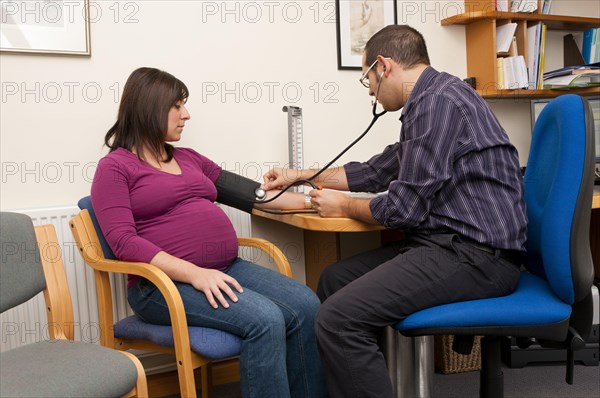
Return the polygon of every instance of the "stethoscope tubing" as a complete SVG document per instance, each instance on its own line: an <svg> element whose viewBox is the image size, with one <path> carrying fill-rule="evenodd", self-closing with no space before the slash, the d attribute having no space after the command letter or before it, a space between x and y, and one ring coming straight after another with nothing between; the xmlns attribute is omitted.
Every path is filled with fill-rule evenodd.
<svg viewBox="0 0 600 398"><path fill-rule="evenodd" d="M298 180L285 187L276 195L270 199L262 200L256 200L255 203L268 203L277 199L285 192L293 187L304 184L310 185L314 189L318 188L312 181L330 167L342 156L357 143L368 133L379 118L388 112L385 109L378 113L376 109L377 105L377 99L381 85L381 79L380 77L375 100L373 101L372 112L373 117L366 130L344 149L334 158L322 168L313 175L307 179ZM262 190L264 195L267 195L262 188L258 188L256 191Z"/></svg>

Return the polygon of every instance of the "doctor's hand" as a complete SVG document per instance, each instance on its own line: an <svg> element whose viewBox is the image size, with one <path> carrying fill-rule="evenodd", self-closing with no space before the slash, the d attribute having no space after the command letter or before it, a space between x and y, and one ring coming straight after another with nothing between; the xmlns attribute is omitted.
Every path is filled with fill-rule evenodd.
<svg viewBox="0 0 600 398"><path fill-rule="evenodd" d="M348 209L352 198L346 194L336 191L314 189L308 192L311 197L311 203L314 210L322 217L349 217Z"/></svg>
<svg viewBox="0 0 600 398"><path fill-rule="evenodd" d="M275 167L263 175L263 180L264 182L262 186L265 190L281 189L289 185L299 179L302 179L302 174L303 170L292 169Z"/></svg>

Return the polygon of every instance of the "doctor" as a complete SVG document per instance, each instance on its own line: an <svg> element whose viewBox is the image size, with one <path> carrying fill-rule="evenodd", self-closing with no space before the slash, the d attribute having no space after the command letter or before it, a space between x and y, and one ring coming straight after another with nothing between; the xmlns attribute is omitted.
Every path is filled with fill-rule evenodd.
<svg viewBox="0 0 600 398"><path fill-rule="evenodd" d="M313 181L327 189L310 191L312 205L322 217L347 217L407 232L408 239L334 263L321 274L317 294L323 303L317 315L316 332L331 397L392 397L392 389L383 355L376 342L383 329L422 309L446 303L506 295L515 289L519 275L520 258L524 248L527 220L517 151L486 102L469 86L458 78L431 68L424 38L417 30L405 25L392 25L380 30L367 43L363 57L363 74L360 81L387 111L400 111L401 128L399 139L366 162L353 162L321 172ZM275 189L315 174L315 170L272 169L264 177L264 188ZM352 198L337 190L382 193L371 199Z"/></svg>

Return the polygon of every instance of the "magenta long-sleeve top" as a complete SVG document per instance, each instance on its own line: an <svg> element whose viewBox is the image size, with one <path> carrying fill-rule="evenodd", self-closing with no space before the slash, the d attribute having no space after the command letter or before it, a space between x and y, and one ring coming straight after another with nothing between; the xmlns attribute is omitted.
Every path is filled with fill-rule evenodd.
<svg viewBox="0 0 600 398"><path fill-rule="evenodd" d="M120 147L100 160L91 189L92 204L102 231L115 256L123 261L149 262L160 250L201 267L223 270L238 256L238 245L235 231L227 215L214 203L218 193L214 184L222 169L209 159L189 148L175 148L174 157L181 169L181 175L170 174L157 169L142 161L134 154ZM134 284L138 278L129 276L129 285Z"/></svg>

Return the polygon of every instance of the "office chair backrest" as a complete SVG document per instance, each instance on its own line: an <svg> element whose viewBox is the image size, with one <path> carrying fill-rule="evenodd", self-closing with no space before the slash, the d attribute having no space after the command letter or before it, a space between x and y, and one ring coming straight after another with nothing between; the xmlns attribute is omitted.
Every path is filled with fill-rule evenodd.
<svg viewBox="0 0 600 398"><path fill-rule="evenodd" d="M40 252L37 242L32 221L27 215L7 212L2 212L0 218L0 242L2 246L2 256L0 268L0 313L27 301L45 289L46 283L41 263Z"/></svg>
<svg viewBox="0 0 600 398"><path fill-rule="evenodd" d="M525 198L528 215L528 239L526 245L527 252L525 266L531 272L547 280L556 294L567 303L573 304L590 294L590 290L593 279L593 270L591 254L588 246L584 244L589 238L589 227L593 186L594 138L593 124L590 107L586 100L576 95L569 94L558 97L549 103L540 114L534 127L528 162L524 179L525 189Z"/></svg>
<svg viewBox="0 0 600 398"><path fill-rule="evenodd" d="M94 211L92 205L91 196L86 196L78 201L78 207L83 210L83 209L87 209L93 224L96 231L101 231L101 229L98 222ZM116 260L117 259L107 242L103 234L98 233L98 237L105 260L106 259Z"/></svg>

